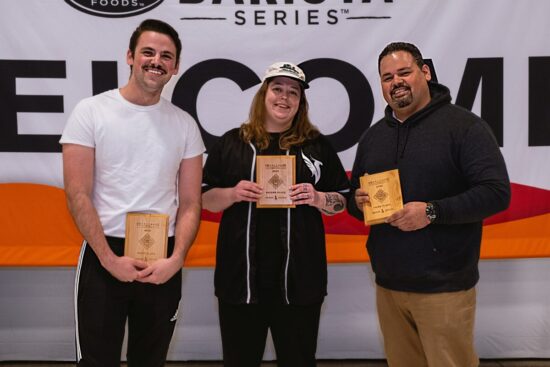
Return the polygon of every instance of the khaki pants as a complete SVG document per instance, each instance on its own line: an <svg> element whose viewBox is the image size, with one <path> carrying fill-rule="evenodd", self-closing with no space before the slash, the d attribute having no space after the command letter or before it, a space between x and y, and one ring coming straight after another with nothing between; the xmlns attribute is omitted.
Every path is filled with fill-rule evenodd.
<svg viewBox="0 0 550 367"><path fill-rule="evenodd" d="M389 367L475 367L479 365L479 360L473 345L473 332L475 315L476 295L475 287L465 291L441 293L417 293L394 291L377 286L377 308L384 341L384 347Z"/></svg>

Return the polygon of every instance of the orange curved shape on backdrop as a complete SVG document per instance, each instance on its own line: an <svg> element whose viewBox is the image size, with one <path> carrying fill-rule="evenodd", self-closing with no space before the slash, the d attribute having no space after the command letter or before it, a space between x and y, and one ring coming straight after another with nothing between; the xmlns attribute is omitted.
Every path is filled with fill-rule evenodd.
<svg viewBox="0 0 550 367"><path fill-rule="evenodd" d="M0 183L0 221L2 230L0 234L0 266L76 266L82 241L82 237L75 225L66 207L65 194L62 189L45 185L21 183ZM484 225L481 255L483 259L497 259L540 257L550 257L550 212L544 214ZM327 236L327 255L330 263L365 262L369 260L365 247L367 234L329 234ZM203 219L197 238L186 260L186 266L209 267L215 265L215 245L219 223Z"/></svg>
<svg viewBox="0 0 550 367"><path fill-rule="evenodd" d="M482 240L481 259L531 258L540 257L550 257L550 213L520 220L484 226ZM342 263L365 262L369 260L365 245L368 235L352 235L326 234L327 254L329 263ZM218 223L202 221L199 233L186 261L186 266L213 266L215 262L215 246L218 227Z"/></svg>
<svg viewBox="0 0 550 367"><path fill-rule="evenodd" d="M82 236L76 227L66 206L64 189L45 185L22 183L0 184L0 221L2 229L0 236L0 265L7 266L72 266L77 263L80 247L82 243Z"/></svg>

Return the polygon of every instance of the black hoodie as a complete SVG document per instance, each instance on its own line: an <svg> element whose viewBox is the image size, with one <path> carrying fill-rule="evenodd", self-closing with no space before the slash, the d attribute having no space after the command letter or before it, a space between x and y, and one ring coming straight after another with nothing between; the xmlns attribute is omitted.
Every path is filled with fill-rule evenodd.
<svg viewBox="0 0 550 367"><path fill-rule="evenodd" d="M469 111L452 104L448 88L438 83L429 83L431 100L428 105L401 123L394 118L392 108L386 106L385 117L369 128L360 139L353 168L351 184L353 191L359 187L359 177L365 173L375 173L398 168L400 176L404 204L412 201L433 202L437 210L438 216L435 222L420 230L405 232L387 224L371 226L367 247L378 285L393 290L417 292L440 292L466 290L475 285L479 278L478 266L483 219L507 208L510 200L510 185L505 163L497 143L488 125L481 119ZM357 218L362 220L363 214L357 207L351 194L347 210Z"/></svg>

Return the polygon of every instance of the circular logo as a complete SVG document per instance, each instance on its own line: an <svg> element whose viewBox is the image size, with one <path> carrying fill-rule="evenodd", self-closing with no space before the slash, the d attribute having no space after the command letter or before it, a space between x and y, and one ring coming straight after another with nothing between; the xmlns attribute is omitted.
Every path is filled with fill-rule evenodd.
<svg viewBox="0 0 550 367"><path fill-rule="evenodd" d="M113 18L114 17L129 17L144 13L151 10L164 1L165 0L64 0L70 5L76 9L85 13L96 16Z"/></svg>
<svg viewBox="0 0 550 367"><path fill-rule="evenodd" d="M374 196L374 198L380 202L384 202L387 198L388 197L388 193L383 190L384 189L379 189Z"/></svg>

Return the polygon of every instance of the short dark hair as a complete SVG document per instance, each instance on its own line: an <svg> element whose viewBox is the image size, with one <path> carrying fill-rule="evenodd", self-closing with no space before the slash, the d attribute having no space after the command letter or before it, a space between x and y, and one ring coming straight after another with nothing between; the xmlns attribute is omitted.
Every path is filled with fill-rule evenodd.
<svg viewBox="0 0 550 367"><path fill-rule="evenodd" d="M378 61L378 70L380 74L380 65L382 58L394 52L400 51L404 51L410 53L414 59L419 68L421 69L425 63L424 62L422 55L420 51L414 44L403 42L394 42L387 45L382 51L379 56Z"/></svg>
<svg viewBox="0 0 550 367"><path fill-rule="evenodd" d="M132 55L135 55L135 49L137 45L139 37L141 36L141 34L147 31L151 31L159 33L164 34L170 37L174 43L176 47L176 64L178 66L182 47L182 45L177 32L173 27L166 23L162 21L155 19L146 19L135 29L131 36L129 44L129 48L131 51Z"/></svg>

